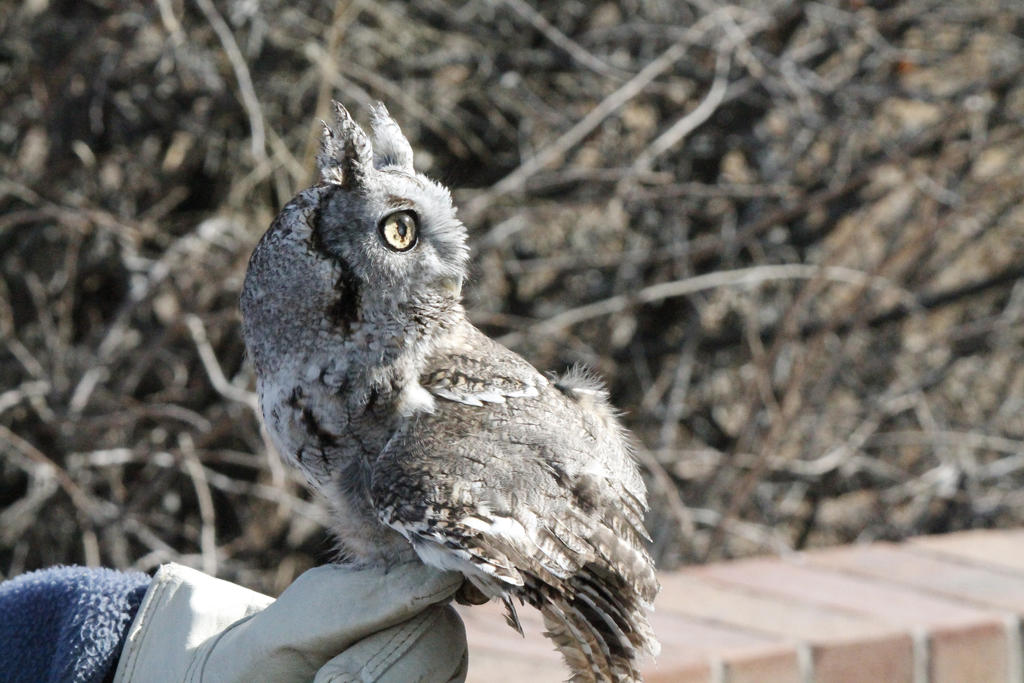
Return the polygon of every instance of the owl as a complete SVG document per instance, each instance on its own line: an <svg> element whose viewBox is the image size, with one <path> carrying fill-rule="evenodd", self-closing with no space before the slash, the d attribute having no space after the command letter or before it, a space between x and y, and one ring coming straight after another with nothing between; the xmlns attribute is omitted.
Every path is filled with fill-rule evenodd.
<svg viewBox="0 0 1024 683"><path fill-rule="evenodd" d="M320 181L293 198L278 215L251 255L241 297L244 340L256 373L262 415L275 447L327 501L343 561L366 567L417 561L465 575L461 601L504 600L510 625L521 631L514 601L538 608L575 681L637 681L639 658L657 653L658 646L646 614L659 588L645 542L646 489L632 458L630 443L600 382L580 368L550 378L470 324L460 299L469 261L466 227L458 220L449 190L414 170L411 146L383 105L372 107L370 137L337 102L334 123L325 125L317 163Z"/></svg>

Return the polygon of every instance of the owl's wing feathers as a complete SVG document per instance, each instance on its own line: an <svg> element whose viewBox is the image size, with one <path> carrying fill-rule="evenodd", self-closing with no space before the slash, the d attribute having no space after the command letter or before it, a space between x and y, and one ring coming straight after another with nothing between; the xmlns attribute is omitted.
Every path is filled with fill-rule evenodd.
<svg viewBox="0 0 1024 683"><path fill-rule="evenodd" d="M538 395L538 387L546 380L530 367L530 372L508 372L500 375L490 372L485 359L469 356L459 357L460 362L458 367L446 367L429 372L424 377L422 383L432 394L448 400L473 406L480 407L485 403L502 404L508 398L534 397Z"/></svg>
<svg viewBox="0 0 1024 683"><path fill-rule="evenodd" d="M542 609L549 630L568 660L578 658L601 671L631 670L637 651L655 652L658 647L644 614L658 589L651 560L643 549L645 498L643 485L612 413L586 404L591 386L571 377L565 387L549 380L516 355L483 336L480 342L444 355L443 370L427 368L420 383L440 398L432 413L418 413L393 435L373 467L371 493L379 519L408 537L422 559L435 566L461 571L488 597L516 595Z"/></svg>
<svg viewBox="0 0 1024 683"><path fill-rule="evenodd" d="M531 465L544 471L586 505L588 498L594 506L610 501L608 522L617 534L651 541L644 525L644 515L647 510L646 489L632 465L630 440L618 422L603 384L587 370L576 366L560 377L550 379L542 375L524 359L474 329L470 331L457 347L425 371L420 382L431 394L450 401L476 407L488 404L503 404L509 399L538 399L534 401L514 401L509 411L488 414L491 424L483 427L483 453L493 452L495 440L503 435L512 443L516 438L532 440L533 446L525 455ZM552 434L551 424L565 427L569 434ZM470 417L482 420L486 415L470 410ZM437 421L440 426L448 424L443 413ZM551 421L557 412L563 421ZM558 495L565 496L565 490L559 490ZM504 448L521 444L508 443ZM516 454L509 452L506 459Z"/></svg>

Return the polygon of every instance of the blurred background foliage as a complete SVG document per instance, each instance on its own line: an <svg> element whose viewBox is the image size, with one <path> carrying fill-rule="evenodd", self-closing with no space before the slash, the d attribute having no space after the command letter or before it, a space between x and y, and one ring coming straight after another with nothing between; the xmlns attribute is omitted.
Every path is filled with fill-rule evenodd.
<svg viewBox="0 0 1024 683"><path fill-rule="evenodd" d="M281 0L25 0L0 7L0 577L60 562L149 569L174 559L272 593L332 554L320 505L268 450L254 410L253 380L240 339L237 297L249 252L280 206L310 181L320 122L334 96L365 121L365 105L383 99L414 145L418 168L452 186L471 235L476 264L466 301L472 320L547 371L583 361L604 376L636 439L651 495L650 525L659 566L965 528L1020 525L1024 518L1024 206L1024 6L1016 0L831 0L819 2L680 0L398 2Z"/></svg>

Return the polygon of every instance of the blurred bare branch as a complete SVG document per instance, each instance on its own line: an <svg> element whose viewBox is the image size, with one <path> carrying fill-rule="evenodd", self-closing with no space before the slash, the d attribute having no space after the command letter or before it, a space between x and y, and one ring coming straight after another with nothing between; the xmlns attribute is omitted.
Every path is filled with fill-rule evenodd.
<svg viewBox="0 0 1024 683"><path fill-rule="evenodd" d="M661 565L968 528L1024 525L1024 45L1010 28L1024 25L1021 3L933 2L600 2L405 3L163 0L82 6L35 2L0 15L4 88L0 115L0 577L59 561L151 568L174 559L272 593L332 553L322 509L266 441L241 340L237 300L249 252L282 205L312 177L319 122L333 96L365 121L364 105L383 99L414 144L418 168L452 188L472 238L476 271L464 290L472 319L546 371L583 361L604 376L639 445L638 460L650 488L652 547Z"/></svg>

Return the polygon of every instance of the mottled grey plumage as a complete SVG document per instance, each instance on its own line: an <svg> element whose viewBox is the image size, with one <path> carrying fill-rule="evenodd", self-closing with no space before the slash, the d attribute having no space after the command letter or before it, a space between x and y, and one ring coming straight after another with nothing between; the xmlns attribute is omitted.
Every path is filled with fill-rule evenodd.
<svg viewBox="0 0 1024 683"><path fill-rule="evenodd" d="M551 381L517 355L485 336L468 322L460 301L468 257L465 227L457 220L448 190L414 171L411 147L381 104L372 110L372 142L339 104L334 125L326 126L318 162L320 183L302 192L285 206L252 255L241 298L245 342L255 367L265 424L282 456L300 468L333 508L333 527L346 560L363 564L390 564L412 560L465 573L467 593L506 600L511 624L519 628L511 596L541 609L549 633L579 681L638 681L637 658L659 649L645 614L658 589L651 560L643 546L646 493L623 432L600 384L578 369Z"/></svg>

